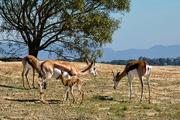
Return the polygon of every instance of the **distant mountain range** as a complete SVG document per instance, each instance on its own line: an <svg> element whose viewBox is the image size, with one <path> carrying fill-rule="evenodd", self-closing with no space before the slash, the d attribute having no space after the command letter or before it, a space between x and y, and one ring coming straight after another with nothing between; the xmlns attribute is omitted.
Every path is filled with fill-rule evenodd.
<svg viewBox="0 0 180 120"><path fill-rule="evenodd" d="M180 56L180 45L173 45L167 46L157 45L153 47L148 49L135 49L121 50L115 51L111 48L103 48L103 57L98 59L97 58L97 62L106 61L104 62L115 60L123 60L136 59L136 60L140 57L155 58L176 58ZM38 55L38 59L40 60L57 59L55 54L51 54L53 55L48 57L48 52L42 51L40 51ZM4 49L6 50L9 50L9 48L6 43L2 43L4 44L0 44L0 51L2 47ZM21 58L25 56L26 53L28 53L27 51L23 51L24 55L22 56L17 56ZM0 54L0 57L2 57L4 56Z"/></svg>
<svg viewBox="0 0 180 120"><path fill-rule="evenodd" d="M104 48L103 57L97 60L98 62L105 61L105 62L115 60L120 60L137 59L142 56L142 57L153 58L175 58L180 56L180 45L173 45L167 46L157 45L153 47L148 49L134 49L122 50L114 51L113 49L109 48Z"/></svg>

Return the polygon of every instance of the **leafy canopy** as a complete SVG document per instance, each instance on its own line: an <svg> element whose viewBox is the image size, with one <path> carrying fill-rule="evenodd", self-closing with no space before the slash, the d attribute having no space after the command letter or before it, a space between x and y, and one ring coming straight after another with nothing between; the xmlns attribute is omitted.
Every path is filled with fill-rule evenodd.
<svg viewBox="0 0 180 120"><path fill-rule="evenodd" d="M18 44L23 44L29 47L28 48L29 54L36 56L40 50L45 50L51 52L55 52L59 56L66 57L74 57L78 56L82 58L87 57L94 57L94 58L103 56L100 49L104 44L112 42L112 36L114 31L118 29L121 20L110 17L111 12L118 12L121 14L123 14L130 11L130 0L0 0L0 13L1 31L3 38L1 41L7 41L11 43L14 42Z"/></svg>

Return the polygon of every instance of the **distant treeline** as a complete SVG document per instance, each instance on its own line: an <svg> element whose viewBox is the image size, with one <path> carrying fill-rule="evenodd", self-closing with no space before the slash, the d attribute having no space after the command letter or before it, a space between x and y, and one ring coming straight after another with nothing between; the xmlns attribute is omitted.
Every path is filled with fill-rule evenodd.
<svg viewBox="0 0 180 120"><path fill-rule="evenodd" d="M152 58L154 59L143 57L139 57L138 60L142 60L147 62L148 64L153 65L166 66L164 65L180 66L180 57L174 58ZM102 61L101 63L109 64L120 65L126 65L128 62L133 61L136 59L131 59L129 60L115 60L108 62L106 62Z"/></svg>
<svg viewBox="0 0 180 120"><path fill-rule="evenodd" d="M8 58L4 57L2 57L1 56L0 61L8 62L21 61L22 61L22 58L16 57L17 58L13 57Z"/></svg>

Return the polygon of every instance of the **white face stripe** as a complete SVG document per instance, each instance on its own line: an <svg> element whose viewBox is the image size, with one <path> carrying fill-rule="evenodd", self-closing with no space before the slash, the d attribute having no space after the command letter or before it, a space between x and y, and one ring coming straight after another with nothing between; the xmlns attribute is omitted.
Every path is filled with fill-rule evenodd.
<svg viewBox="0 0 180 120"><path fill-rule="evenodd" d="M92 67L91 72L94 76L97 76L98 74L95 67Z"/></svg>
<svg viewBox="0 0 180 120"><path fill-rule="evenodd" d="M114 82L114 88L115 90L118 86L120 81L116 81L118 73L117 72L116 77L115 75L113 80Z"/></svg>
<svg viewBox="0 0 180 120"><path fill-rule="evenodd" d="M119 80L118 83L115 79L114 81L114 88L115 90L118 86L119 84Z"/></svg>

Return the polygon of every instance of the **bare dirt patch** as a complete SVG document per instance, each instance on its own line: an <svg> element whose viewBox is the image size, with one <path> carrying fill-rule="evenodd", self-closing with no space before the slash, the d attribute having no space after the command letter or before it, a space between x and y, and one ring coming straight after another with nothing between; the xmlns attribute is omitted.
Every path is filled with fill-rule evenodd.
<svg viewBox="0 0 180 120"><path fill-rule="evenodd" d="M120 119L180 119L180 66L154 66L152 69L150 78L151 88L151 104L148 104L148 92L147 83L144 78L144 100L142 104L139 104L141 87L138 79L133 79L133 84L134 98L129 102L129 85L128 80L126 77L122 79L120 84L116 90L113 89L113 83L112 70L116 72L117 70L121 72L125 66L96 63L97 73L98 71L98 77L94 77L91 75L87 75L82 77L85 81L86 85L83 88L85 92L85 100L83 105L76 104L72 104L72 99L65 104L62 103L63 98L65 89L60 80L52 79L49 84L46 90L43 90L44 94L44 98L47 102L47 104L39 103L39 91L36 83L36 89L24 89L22 86L21 71L22 73L22 66L21 62L0 62L0 119L61 119L68 120L72 119L77 120L89 120ZM80 63L76 62L75 64L81 68L87 65L84 63ZM76 97L76 99L79 94L75 87L74 93ZM29 74L29 79L32 84L32 70L30 76ZM37 73L36 75L36 80L39 80Z"/></svg>

